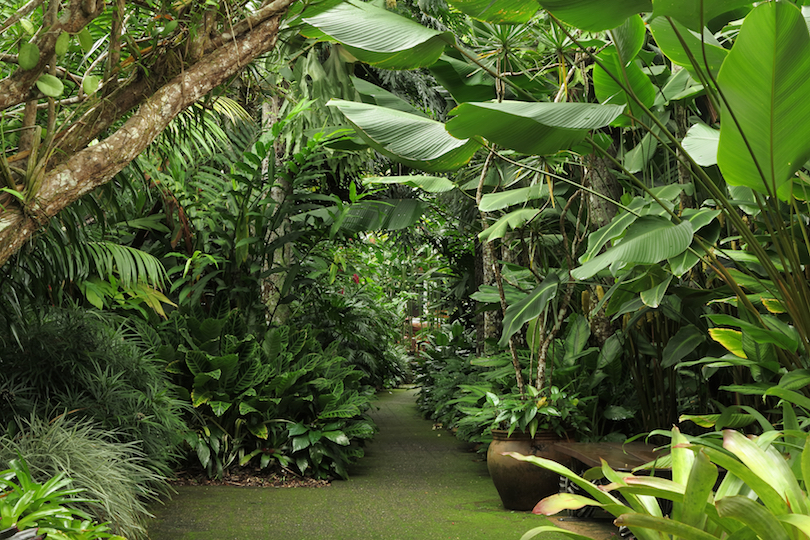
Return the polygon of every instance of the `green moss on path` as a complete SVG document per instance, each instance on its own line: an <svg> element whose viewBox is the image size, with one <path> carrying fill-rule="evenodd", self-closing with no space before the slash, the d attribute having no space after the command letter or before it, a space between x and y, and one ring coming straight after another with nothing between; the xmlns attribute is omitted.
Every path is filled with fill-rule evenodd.
<svg viewBox="0 0 810 540"><path fill-rule="evenodd" d="M546 519L529 513L505 511L502 507L483 461L474 453L467 452L459 441L442 430L433 430L430 422L419 417L414 401L414 391L397 389L380 395L373 415L381 431L367 447L366 457L352 469L349 481L336 481L326 488L257 488L214 486L178 487L178 494L165 506L156 510L156 519L150 528L151 540L229 540L233 539L336 540L438 540L463 539L467 540L518 539L531 528L548 523Z"/></svg>

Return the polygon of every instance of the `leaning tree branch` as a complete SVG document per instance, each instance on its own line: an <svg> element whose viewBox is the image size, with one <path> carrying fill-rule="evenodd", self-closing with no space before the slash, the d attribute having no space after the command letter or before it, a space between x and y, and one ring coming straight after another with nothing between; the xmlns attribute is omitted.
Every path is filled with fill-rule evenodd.
<svg viewBox="0 0 810 540"><path fill-rule="evenodd" d="M0 215L0 265L4 264L29 238L53 216L86 193L107 182L133 160L154 140L181 111L198 100L246 66L250 61L274 47L277 39L281 17L293 0L280 0L272 3L276 6L275 14L239 37L226 43L223 47L205 56L197 63L159 88L117 131L100 143L86 147L57 166L45 171L41 186L34 199L23 208L14 208L9 204Z"/></svg>

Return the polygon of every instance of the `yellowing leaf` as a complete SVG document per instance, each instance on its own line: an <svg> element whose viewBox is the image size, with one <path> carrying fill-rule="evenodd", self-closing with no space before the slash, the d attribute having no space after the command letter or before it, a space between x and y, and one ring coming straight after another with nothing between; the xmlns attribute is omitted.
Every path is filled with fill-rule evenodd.
<svg viewBox="0 0 810 540"><path fill-rule="evenodd" d="M742 345L742 332L736 330L724 328L711 328L709 331L710 336L716 341L722 345L733 354L742 358L747 358Z"/></svg>

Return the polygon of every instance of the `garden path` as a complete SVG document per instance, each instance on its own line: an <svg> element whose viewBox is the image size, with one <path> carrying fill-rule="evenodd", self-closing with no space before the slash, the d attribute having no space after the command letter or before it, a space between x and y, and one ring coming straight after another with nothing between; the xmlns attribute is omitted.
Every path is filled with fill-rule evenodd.
<svg viewBox="0 0 810 540"><path fill-rule="evenodd" d="M548 523L544 518L525 512L504 511L481 456L466 450L463 444L443 430L434 430L430 422L420 418L414 402L415 390L397 389L379 394L373 417L381 429L366 449L366 456L351 471L350 481L334 481L331 486L320 488L273 488L217 486L179 486L173 500L155 510L156 518L149 530L151 540L223 540L227 539L290 540L444 540L459 539L472 540L519 539L528 529ZM579 531L600 540L612 537L609 526ZM569 522L559 523L570 527Z"/></svg>

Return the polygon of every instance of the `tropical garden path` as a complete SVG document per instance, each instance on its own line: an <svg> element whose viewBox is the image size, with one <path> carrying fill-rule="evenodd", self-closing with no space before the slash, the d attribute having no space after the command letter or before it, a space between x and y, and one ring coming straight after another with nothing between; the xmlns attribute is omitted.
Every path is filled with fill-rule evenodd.
<svg viewBox="0 0 810 540"><path fill-rule="evenodd" d="M331 486L322 488L278 488L211 486L181 486L171 501L155 511L156 519L149 531L152 540L240 540L245 539L282 540L429 540L462 539L469 540L518 539L529 529L547 523L544 518L525 512L511 512L503 509L480 456L465 449L463 444L443 430L434 430L432 424L419 416L414 402L416 390L398 389L379 394L373 416L381 430L367 447L366 456L352 469L350 481L334 481ZM600 540L611 537L609 529L603 529L592 537Z"/></svg>

